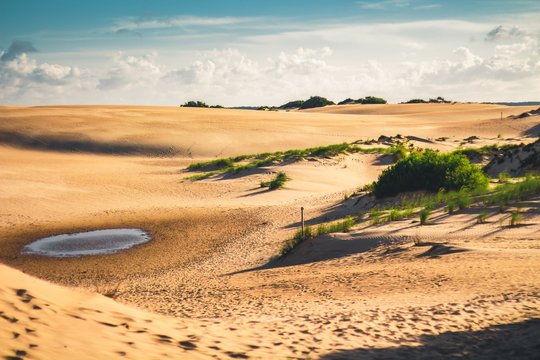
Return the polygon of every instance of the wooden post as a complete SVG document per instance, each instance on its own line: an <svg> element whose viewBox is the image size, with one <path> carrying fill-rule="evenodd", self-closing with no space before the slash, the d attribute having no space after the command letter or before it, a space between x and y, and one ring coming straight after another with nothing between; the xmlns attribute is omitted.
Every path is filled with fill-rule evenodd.
<svg viewBox="0 0 540 360"><path fill-rule="evenodd" d="M304 217L304 207L301 207L301 230L302 238L304 238L305 234Z"/></svg>

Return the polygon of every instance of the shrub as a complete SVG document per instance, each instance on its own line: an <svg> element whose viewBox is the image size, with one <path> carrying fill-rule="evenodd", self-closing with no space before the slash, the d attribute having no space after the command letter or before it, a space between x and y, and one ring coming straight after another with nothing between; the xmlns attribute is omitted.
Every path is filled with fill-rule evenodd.
<svg viewBox="0 0 540 360"><path fill-rule="evenodd" d="M329 105L333 105L335 104L331 101L323 97L317 96L312 96L301 104L300 109L306 109L319 107L323 107Z"/></svg>
<svg viewBox="0 0 540 360"><path fill-rule="evenodd" d="M425 190L425 191L436 192L442 189L447 190L459 190L465 187L469 189L486 188L488 184L489 180L476 165L472 165L465 156L457 154L440 154L431 150L427 150L422 153L414 153L400 160L382 172L374 186L374 193L377 198L381 197L394 196L400 193L405 192Z"/></svg>
<svg viewBox="0 0 540 360"><path fill-rule="evenodd" d="M261 182L260 186L263 187L268 187L270 191L271 190L274 190L282 188L287 180L290 180L284 172L279 172L271 181L265 182Z"/></svg>

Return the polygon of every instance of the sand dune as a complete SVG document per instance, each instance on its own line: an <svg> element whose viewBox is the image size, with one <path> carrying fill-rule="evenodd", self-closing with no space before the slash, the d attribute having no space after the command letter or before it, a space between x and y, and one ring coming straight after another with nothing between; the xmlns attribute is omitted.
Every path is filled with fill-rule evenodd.
<svg viewBox="0 0 540 360"><path fill-rule="evenodd" d="M534 358L539 349L540 199L531 200L524 211L524 226L508 228L509 213L491 209L487 224L476 224L477 207L455 215L433 214L433 225L420 227L410 219L379 226L365 224L348 234L335 234L312 239L280 262L269 259L299 226L299 206L305 207L307 224L316 224L368 209L372 200L347 197L361 186L373 181L389 162L375 154L358 154L269 166L248 172L194 182L184 180L187 165L195 159L298 148L395 135L410 136L416 145L446 149L487 144L533 142L539 118L508 118L532 109L475 104L429 104L331 107L307 111L273 112L162 107L80 106L0 107L0 230L0 261L10 267L0 265L0 356L8 358L130 358L324 358L438 358L444 356L486 358ZM123 253L94 257L59 259L20 255L22 246L40 237L61 233L117 227L145 228L154 239ZM277 171L285 171L291 178L283 190L271 192L260 188L260 182L269 180ZM94 293L111 295L116 301Z"/></svg>
<svg viewBox="0 0 540 360"><path fill-rule="evenodd" d="M398 134L434 138L447 135L451 137L468 137L474 135L482 137L517 137L537 124L537 120L529 118L516 120L506 116L521 114L532 107L510 107L494 105L464 104L451 105L441 104L422 104L418 105L362 105L334 106L303 111L281 112L163 107L87 106L45 107L0 107L0 132L11 136L11 144L26 148L33 144L27 140L14 144L14 137L35 138L38 145L40 140L51 139L50 150L65 150L70 140L79 150L109 152L115 149L137 151L150 150L155 153L168 152L185 157L216 157L254 152L275 151L376 138L383 134L389 136ZM501 110L506 118L499 120Z"/></svg>

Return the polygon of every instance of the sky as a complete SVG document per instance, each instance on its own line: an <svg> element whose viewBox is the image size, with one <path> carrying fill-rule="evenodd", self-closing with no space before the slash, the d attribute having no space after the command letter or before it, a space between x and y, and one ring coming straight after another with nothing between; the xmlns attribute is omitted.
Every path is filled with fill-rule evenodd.
<svg viewBox="0 0 540 360"><path fill-rule="evenodd" d="M439 96L456 101L540 101L540 0L327 0L204 0L190 1L156 0L74 1L0 0L0 105L89 104L179 105L192 99L225 106L279 105L288 101L318 95L337 101L378 95L394 103L416 98L431 98Z"/></svg>

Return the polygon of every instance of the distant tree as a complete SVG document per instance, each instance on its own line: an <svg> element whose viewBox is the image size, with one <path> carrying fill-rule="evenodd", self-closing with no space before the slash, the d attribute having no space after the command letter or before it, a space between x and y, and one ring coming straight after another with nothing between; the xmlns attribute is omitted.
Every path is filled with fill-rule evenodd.
<svg viewBox="0 0 540 360"><path fill-rule="evenodd" d="M304 100L294 100L296 101L291 101L287 103L280 106L279 105L279 109L291 109L300 108L304 102Z"/></svg>
<svg viewBox="0 0 540 360"><path fill-rule="evenodd" d="M422 103L426 103L428 102L422 99L412 99L406 102L403 103L405 104L409 104Z"/></svg>
<svg viewBox="0 0 540 360"><path fill-rule="evenodd" d="M385 99L377 97L371 96L367 96L367 97L359 99L356 101L357 103L366 104L386 104L387 102Z"/></svg>
<svg viewBox="0 0 540 360"><path fill-rule="evenodd" d="M334 105L334 102L331 101L323 97L317 96L313 96L301 104L300 109L306 109L319 107L323 107L329 105Z"/></svg>
<svg viewBox="0 0 540 360"><path fill-rule="evenodd" d="M216 105L210 106L204 102L198 101L189 101L179 106L182 107L189 107L208 108L222 108L224 107L220 105Z"/></svg>
<svg viewBox="0 0 540 360"><path fill-rule="evenodd" d="M356 102L355 100L351 98L348 98L338 103L338 105L353 104Z"/></svg>
<svg viewBox="0 0 540 360"><path fill-rule="evenodd" d="M421 103L451 103L451 101L449 101L439 96L439 97L432 99L434 98L431 98L427 101L423 99L412 99L406 102L404 102L404 104Z"/></svg>
<svg viewBox="0 0 540 360"><path fill-rule="evenodd" d="M448 101L444 99L445 98L438 96L440 97L434 98L436 99L431 99L430 97L429 101L431 103L449 103L452 101Z"/></svg>

